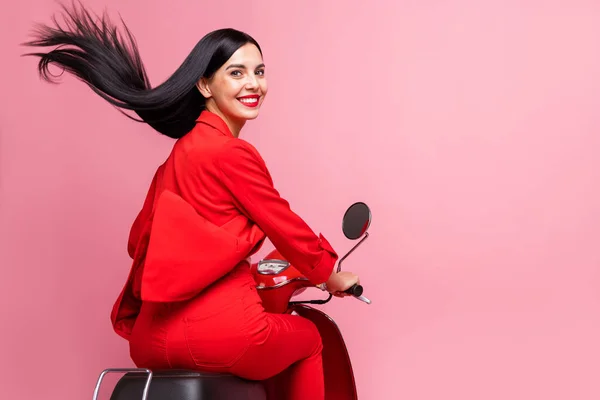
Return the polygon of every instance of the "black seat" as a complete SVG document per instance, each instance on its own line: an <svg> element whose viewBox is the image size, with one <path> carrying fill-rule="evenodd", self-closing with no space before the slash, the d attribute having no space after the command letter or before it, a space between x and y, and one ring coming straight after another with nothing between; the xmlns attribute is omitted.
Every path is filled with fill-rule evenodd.
<svg viewBox="0 0 600 400"><path fill-rule="evenodd" d="M266 400L266 392L261 382L248 381L231 375L203 373L194 371L180 370L168 370L166 371L153 371L147 396L147 400L218 400L222 399L239 400ZM141 372L131 372L126 374L118 381L109 400L142 400L144 388L149 374Z"/></svg>

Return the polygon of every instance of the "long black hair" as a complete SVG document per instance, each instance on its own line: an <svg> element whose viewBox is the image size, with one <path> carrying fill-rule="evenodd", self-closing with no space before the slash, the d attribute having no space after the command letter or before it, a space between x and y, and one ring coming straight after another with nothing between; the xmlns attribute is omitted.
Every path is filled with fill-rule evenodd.
<svg viewBox="0 0 600 400"><path fill-rule="evenodd" d="M228 28L210 32L199 41L180 66L165 82L155 87L151 87L134 38L121 18L124 34L111 22L106 13L95 20L83 6L79 9L73 4L73 9L69 10L63 5L66 28L61 27L56 18L52 17L55 27L40 25L34 32L34 39L23 45L41 47L57 47L46 53L29 53L24 55L40 57L38 69L41 78L52 83L57 83L49 70L50 63L57 65L87 84L99 95L118 108L134 111L145 122L161 133L172 138L180 138L193 128L196 120L205 107L205 99L195 86L202 77L209 78L242 46L249 43L253 44L262 52L257 42L249 34ZM123 112L128 117L138 120Z"/></svg>

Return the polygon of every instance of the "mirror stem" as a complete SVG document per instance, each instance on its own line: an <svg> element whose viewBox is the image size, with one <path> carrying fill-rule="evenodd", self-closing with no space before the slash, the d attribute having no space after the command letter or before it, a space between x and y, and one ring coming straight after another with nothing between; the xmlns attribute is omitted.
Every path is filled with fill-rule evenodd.
<svg viewBox="0 0 600 400"><path fill-rule="evenodd" d="M369 235L368 232L365 232L364 236L349 252L340 259L338 263L337 272L340 272L341 270L341 265L344 260L360 245L363 241L367 239Z"/></svg>

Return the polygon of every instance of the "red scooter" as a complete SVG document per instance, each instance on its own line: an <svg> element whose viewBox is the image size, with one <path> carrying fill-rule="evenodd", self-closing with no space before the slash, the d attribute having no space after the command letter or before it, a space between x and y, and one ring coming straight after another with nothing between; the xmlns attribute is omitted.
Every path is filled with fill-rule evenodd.
<svg viewBox="0 0 600 400"><path fill-rule="evenodd" d="M299 315L310 320L317 326L323 341L323 366L325 377L325 399L330 400L357 400L357 393L352 366L342 334L332 318L308 304L324 305L332 299L331 293L326 299L320 300L290 301L296 296L315 286L281 255L278 251L274 250L262 260L251 265L251 272L257 284L257 288L266 311L272 313L286 313ZM113 390L110 400L218 400L222 399L237 400L267 400L264 385L260 382L250 381L229 375L182 370L172 370L152 371L148 369L111 368L103 371L97 380L93 400L97 400L101 383L107 373L125 373ZM357 202L348 208L344 215L342 223L342 231L347 238L353 240L361 239L350 251L339 260L337 270L341 270L342 262L369 236L367 231L371 222L371 211L365 203ZM359 284L345 291L368 305L372 302L362 295L364 289Z"/></svg>
<svg viewBox="0 0 600 400"><path fill-rule="evenodd" d="M324 300L290 301L293 297L302 293L307 289L315 286L275 250L267 255L265 259L251 266L251 271L257 284L257 288L266 311L272 313L287 313L299 315L312 321L317 327L323 340L323 364L325 376L326 400L353 400L357 399L356 387L351 363L343 337L337 325L328 315L306 304L315 304L320 305L329 302L332 298L331 294ZM368 236L367 230L371 221L371 213L369 208L365 203L359 202L350 206L343 217L342 228L344 234L348 239L355 240L362 238L338 263L337 271L340 272L342 263ZM371 301L362 295L364 289L359 285L355 285L346 292L370 305Z"/></svg>

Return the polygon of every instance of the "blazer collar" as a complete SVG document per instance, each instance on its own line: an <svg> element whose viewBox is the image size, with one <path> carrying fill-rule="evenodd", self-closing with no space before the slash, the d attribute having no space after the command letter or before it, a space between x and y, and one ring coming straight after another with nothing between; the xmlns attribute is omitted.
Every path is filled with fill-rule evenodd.
<svg viewBox="0 0 600 400"><path fill-rule="evenodd" d="M200 123L208 125L214 128L224 135L234 137L234 136L223 119L218 115L207 110L203 110L200 115L196 121Z"/></svg>

